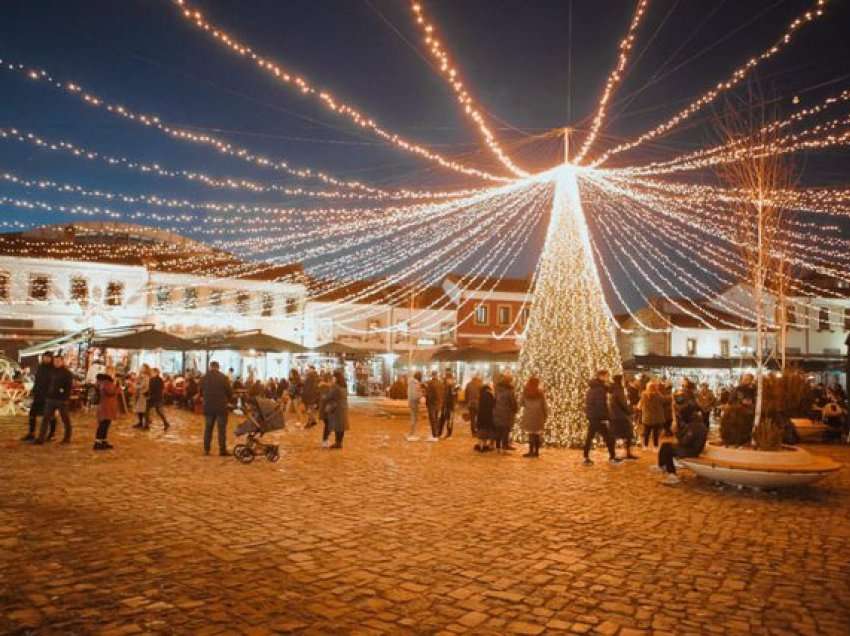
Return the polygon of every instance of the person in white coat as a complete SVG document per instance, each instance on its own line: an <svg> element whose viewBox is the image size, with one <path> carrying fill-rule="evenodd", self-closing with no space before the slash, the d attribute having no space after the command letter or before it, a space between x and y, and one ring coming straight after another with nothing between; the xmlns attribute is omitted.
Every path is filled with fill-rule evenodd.
<svg viewBox="0 0 850 636"><path fill-rule="evenodd" d="M418 371L408 378L408 402L410 410L410 418L411 424L410 431L406 438L408 442L420 440L416 433L417 429L420 405L421 400L423 396L422 383L422 374Z"/></svg>

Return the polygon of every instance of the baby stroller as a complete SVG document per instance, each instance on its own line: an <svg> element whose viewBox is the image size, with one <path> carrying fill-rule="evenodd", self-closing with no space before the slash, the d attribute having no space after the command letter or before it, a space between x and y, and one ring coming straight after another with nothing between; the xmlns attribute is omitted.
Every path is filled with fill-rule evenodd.
<svg viewBox="0 0 850 636"><path fill-rule="evenodd" d="M269 462L277 462L279 458L279 445L264 444L259 440L266 432L283 429L285 425L283 410L274 400L258 397L245 401L245 413L248 419L238 426L235 432L236 436L248 435L245 442L234 447L233 455L239 461L246 464L252 462L257 454L263 454Z"/></svg>

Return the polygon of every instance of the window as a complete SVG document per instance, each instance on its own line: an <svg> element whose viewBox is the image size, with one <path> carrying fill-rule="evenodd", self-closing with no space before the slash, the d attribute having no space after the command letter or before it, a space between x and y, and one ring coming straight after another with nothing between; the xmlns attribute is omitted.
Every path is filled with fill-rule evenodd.
<svg viewBox="0 0 850 636"><path fill-rule="evenodd" d="M223 303L223 294L221 289L212 289L209 293L209 306L216 308L220 308Z"/></svg>
<svg viewBox="0 0 850 636"><path fill-rule="evenodd" d="M197 288L191 287L184 289L184 307L187 309L193 309L197 308L198 302L198 292Z"/></svg>
<svg viewBox="0 0 850 636"><path fill-rule="evenodd" d="M38 301L44 301L48 300L50 285L50 280L48 276L44 275L31 275L30 278L29 295L30 299Z"/></svg>
<svg viewBox="0 0 850 636"><path fill-rule="evenodd" d="M497 312L497 319L499 325L509 325L511 322L511 307L507 306L499 305Z"/></svg>
<svg viewBox="0 0 850 636"><path fill-rule="evenodd" d="M439 340L441 344L453 341L453 323L450 321L444 321L440 323L440 331Z"/></svg>
<svg viewBox="0 0 850 636"><path fill-rule="evenodd" d="M793 304L789 304L786 308L786 322L789 327L795 327L797 323L796 314L796 309Z"/></svg>
<svg viewBox="0 0 850 636"><path fill-rule="evenodd" d="M123 304L124 285L122 282L114 281L110 281L107 285L106 296L105 301L107 306L117 307Z"/></svg>
<svg viewBox="0 0 850 636"><path fill-rule="evenodd" d="M727 339L721 339L719 343L720 347L720 356L726 358L730 357L730 341Z"/></svg>
<svg viewBox="0 0 850 636"><path fill-rule="evenodd" d="M830 321L829 308L823 307L819 309L818 329L822 331L829 330L830 326Z"/></svg>
<svg viewBox="0 0 850 636"><path fill-rule="evenodd" d="M156 297L156 307L161 308L165 307L170 304L171 290L170 286L161 285L157 288Z"/></svg>
<svg viewBox="0 0 850 636"><path fill-rule="evenodd" d="M0 301L8 301L10 296L10 275L6 272L0 272Z"/></svg>
<svg viewBox="0 0 850 636"><path fill-rule="evenodd" d="M249 312L250 298L250 294L247 292L238 292L236 299L236 304L238 313L246 316Z"/></svg>
<svg viewBox="0 0 850 636"><path fill-rule="evenodd" d="M483 325L487 325L489 321L488 310L488 306L481 305L476 308L475 313L475 320L476 324Z"/></svg>
<svg viewBox="0 0 850 636"><path fill-rule="evenodd" d="M88 305L88 282L85 278L77 276L71 277L70 294L72 300L82 306Z"/></svg>
<svg viewBox="0 0 850 636"><path fill-rule="evenodd" d="M521 315L522 315L522 324L528 324L528 323L530 316L530 307L527 305L523 307Z"/></svg>
<svg viewBox="0 0 850 636"><path fill-rule="evenodd" d="M846 331L850 331L850 308L845 308L844 311L844 330Z"/></svg>
<svg viewBox="0 0 850 636"><path fill-rule="evenodd" d="M287 297L284 304L285 308L285 314L290 315L296 313L298 306L297 299L293 297Z"/></svg>
<svg viewBox="0 0 850 636"><path fill-rule="evenodd" d="M367 326L367 334L366 341L374 340L381 341L381 335L379 331L381 328L381 321L374 319L368 321Z"/></svg>
<svg viewBox="0 0 850 636"><path fill-rule="evenodd" d="M686 352L688 356L695 356L697 353L697 338L688 338L686 342Z"/></svg>
<svg viewBox="0 0 850 636"><path fill-rule="evenodd" d="M261 315L264 317L270 317L273 315L274 303L274 296L270 293L263 293L262 298Z"/></svg>

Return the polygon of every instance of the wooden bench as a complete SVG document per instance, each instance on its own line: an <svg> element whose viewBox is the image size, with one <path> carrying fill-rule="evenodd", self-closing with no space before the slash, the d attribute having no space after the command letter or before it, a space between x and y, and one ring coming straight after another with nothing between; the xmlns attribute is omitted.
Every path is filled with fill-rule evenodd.
<svg viewBox="0 0 850 636"><path fill-rule="evenodd" d="M825 440L825 435L834 429L821 422L807 418L792 418L791 421L795 428L799 436L801 442L821 442Z"/></svg>

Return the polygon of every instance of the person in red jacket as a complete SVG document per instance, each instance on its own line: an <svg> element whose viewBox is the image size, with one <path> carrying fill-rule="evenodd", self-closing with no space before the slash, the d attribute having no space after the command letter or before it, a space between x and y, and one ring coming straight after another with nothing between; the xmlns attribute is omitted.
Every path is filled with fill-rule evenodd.
<svg viewBox="0 0 850 636"><path fill-rule="evenodd" d="M111 367L104 372L96 376L99 399L97 411L97 418L98 424L93 451L111 450L113 446L107 442L108 431L112 420L118 418L118 402L119 388L114 380L115 369Z"/></svg>

